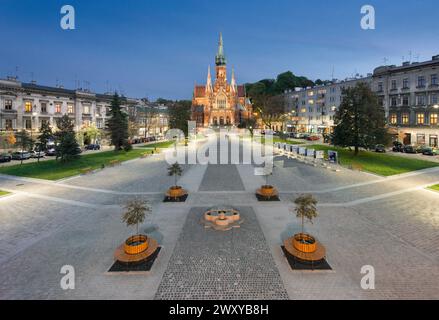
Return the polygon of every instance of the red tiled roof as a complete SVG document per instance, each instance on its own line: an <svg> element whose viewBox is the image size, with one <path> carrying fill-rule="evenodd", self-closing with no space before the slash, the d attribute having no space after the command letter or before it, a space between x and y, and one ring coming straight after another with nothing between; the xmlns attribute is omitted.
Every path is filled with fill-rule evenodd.
<svg viewBox="0 0 439 320"><path fill-rule="evenodd" d="M205 92L206 90L205 86L195 86L195 97L203 97L205 96Z"/></svg>

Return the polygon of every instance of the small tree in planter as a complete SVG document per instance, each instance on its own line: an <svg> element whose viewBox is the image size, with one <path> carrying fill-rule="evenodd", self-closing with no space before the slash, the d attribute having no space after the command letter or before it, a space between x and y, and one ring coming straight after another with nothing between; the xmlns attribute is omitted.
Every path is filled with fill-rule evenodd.
<svg viewBox="0 0 439 320"><path fill-rule="evenodd" d="M312 223L314 218L318 217L317 207L316 209L317 201L311 194L306 194L308 195L302 195L295 199L294 202L296 205L295 211L296 213L296 217L301 219L302 223L302 229L301 233L303 236L304 232L304 226L305 220L307 220L311 223Z"/></svg>
<svg viewBox="0 0 439 320"><path fill-rule="evenodd" d="M122 217L122 221L125 222L128 227L132 226L136 226L136 235L132 236L125 241L124 250L126 254L132 255L136 255L146 251L148 248L148 237L144 235L139 235L139 224L143 223L146 217L146 215L151 213L151 208L148 203L139 199L132 199L127 202L125 206L125 211Z"/></svg>
<svg viewBox="0 0 439 320"><path fill-rule="evenodd" d="M146 217L146 215L151 213L151 208L147 202L139 199L133 199L128 201L124 207L125 211L122 217L122 221L129 227L132 226L136 226L136 234L139 235L139 224L143 223Z"/></svg>
<svg viewBox="0 0 439 320"><path fill-rule="evenodd" d="M174 176L175 185L174 183L175 188L177 188L177 178L182 175L183 171L183 170L180 165L177 162L175 163L169 167L168 168L168 176Z"/></svg>

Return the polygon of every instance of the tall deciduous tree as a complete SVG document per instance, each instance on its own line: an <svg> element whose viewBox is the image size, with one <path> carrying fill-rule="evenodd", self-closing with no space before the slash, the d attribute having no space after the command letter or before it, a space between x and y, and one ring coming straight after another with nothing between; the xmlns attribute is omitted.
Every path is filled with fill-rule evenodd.
<svg viewBox="0 0 439 320"><path fill-rule="evenodd" d="M191 101L182 100L180 101L176 101L175 103L168 107L169 117L169 125L171 129L179 129L184 132L185 136L188 136L188 122L191 116Z"/></svg>
<svg viewBox="0 0 439 320"><path fill-rule="evenodd" d="M21 147L21 151L26 151L32 149L33 145L33 141L32 139L26 130L22 130L16 134L17 141L17 145L20 149ZM23 159L21 156L21 164L23 163Z"/></svg>
<svg viewBox="0 0 439 320"><path fill-rule="evenodd" d="M119 151L123 149L128 150L130 149L128 141L129 134L128 131L128 114L122 109L121 104L121 100L117 92L113 97L113 98L109 112L109 118L107 121L107 130L109 133L111 143L114 147L115 151Z"/></svg>
<svg viewBox="0 0 439 320"><path fill-rule="evenodd" d="M334 120L335 128L333 138L333 143L338 146L355 148L355 155L359 154L359 147L370 148L378 144L388 144L390 139L386 127L385 112L384 107L379 104L377 97L371 90L367 84L359 82L355 87L344 89L342 96L342 102L335 116Z"/></svg>
<svg viewBox="0 0 439 320"><path fill-rule="evenodd" d="M80 147L77 141L73 123L68 116L69 115L65 115L59 119L57 123L58 130L55 134L56 148L56 159L61 159L62 162L66 162L78 157L81 152Z"/></svg>

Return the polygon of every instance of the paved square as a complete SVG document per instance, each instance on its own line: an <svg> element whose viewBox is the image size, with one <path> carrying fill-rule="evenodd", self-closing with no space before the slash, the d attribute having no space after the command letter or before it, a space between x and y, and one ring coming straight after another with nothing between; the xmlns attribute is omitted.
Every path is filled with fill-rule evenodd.
<svg viewBox="0 0 439 320"><path fill-rule="evenodd" d="M256 217L252 209L247 207L238 208L244 221L241 227L227 231L216 231L212 229L207 229L200 223L203 213L209 208L192 208L189 214L155 298L160 299L209 299L220 300L263 299L289 299Z"/></svg>

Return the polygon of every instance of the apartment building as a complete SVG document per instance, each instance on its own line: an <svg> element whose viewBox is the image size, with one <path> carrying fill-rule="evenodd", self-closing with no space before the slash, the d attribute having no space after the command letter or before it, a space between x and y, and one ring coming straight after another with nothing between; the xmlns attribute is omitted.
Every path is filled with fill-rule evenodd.
<svg viewBox="0 0 439 320"><path fill-rule="evenodd" d="M14 78L9 77L7 80L0 80L0 131L18 131L23 129L34 132L38 131L44 121L48 123L56 129L58 119L64 115L68 115L75 124L75 130L78 131L87 126L93 125L100 129L104 129L112 98L112 94L100 94L91 92L88 90L72 90L61 87L51 87L39 85L35 83L23 83ZM125 107L138 104L139 100L128 98L122 98L124 108Z"/></svg>
<svg viewBox="0 0 439 320"><path fill-rule="evenodd" d="M319 133L327 133L332 132L334 125L334 116L341 103L342 95L342 90L345 88L353 87L359 82L364 82L370 85L372 81L371 74L366 77L362 77L352 78L341 81L334 81L329 84L320 86L305 88L298 88L286 91L284 95L285 99L287 117L286 126L288 132Z"/></svg>
<svg viewBox="0 0 439 320"><path fill-rule="evenodd" d="M399 66L384 66L374 69L372 89L378 95L380 103L385 107L387 117L391 132L404 144L427 145L437 147L438 145L439 128L438 124L439 106L439 55L435 55L430 61L412 63L406 62Z"/></svg>

